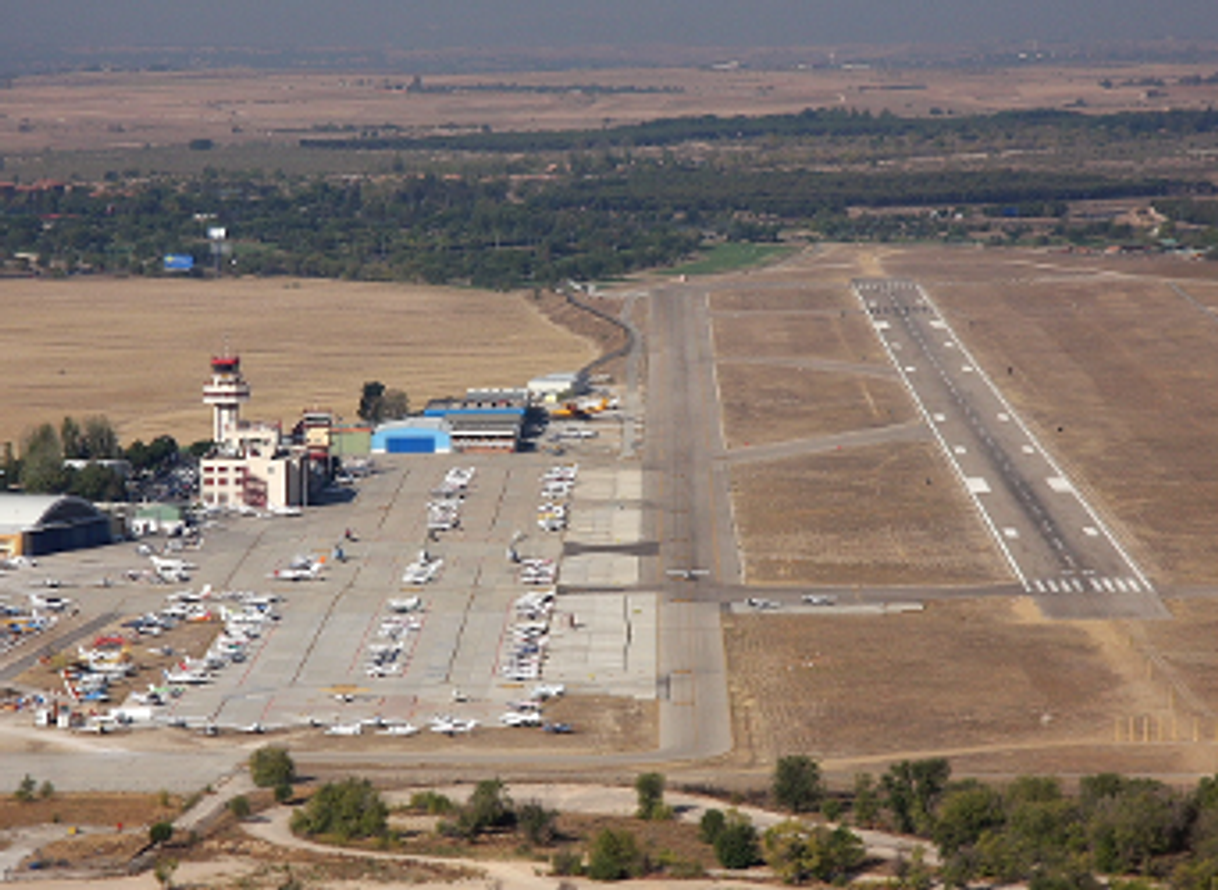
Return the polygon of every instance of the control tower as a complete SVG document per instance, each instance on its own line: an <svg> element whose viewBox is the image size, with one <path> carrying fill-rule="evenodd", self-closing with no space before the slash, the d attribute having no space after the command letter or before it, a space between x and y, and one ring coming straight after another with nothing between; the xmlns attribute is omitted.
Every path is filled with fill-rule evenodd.
<svg viewBox="0 0 1218 890"><path fill-rule="evenodd" d="M217 443L224 442L230 433L236 430L239 417L240 405L250 399L250 387L241 374L239 357L235 355L215 357L211 359L212 378L203 388L203 402L212 406L214 411L213 428L213 441Z"/></svg>

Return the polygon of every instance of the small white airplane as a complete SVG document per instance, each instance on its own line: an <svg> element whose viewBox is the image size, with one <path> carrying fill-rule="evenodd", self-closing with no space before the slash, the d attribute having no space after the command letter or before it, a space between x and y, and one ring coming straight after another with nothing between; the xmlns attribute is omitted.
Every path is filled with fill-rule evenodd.
<svg viewBox="0 0 1218 890"><path fill-rule="evenodd" d="M699 578L708 576L710 573L708 569L702 568L681 568L679 569L670 569L666 571L666 576L688 581L695 581Z"/></svg>
<svg viewBox="0 0 1218 890"><path fill-rule="evenodd" d="M378 730L378 735L397 736L410 736L418 733L419 729L412 724L408 723L400 724L389 724Z"/></svg>
<svg viewBox="0 0 1218 890"><path fill-rule="evenodd" d="M333 724L326 728L325 735L334 736L355 736L362 735L363 731L363 724L358 722L350 724Z"/></svg>
<svg viewBox="0 0 1218 890"><path fill-rule="evenodd" d="M320 580L323 563L315 561L306 567L291 566L274 570L269 574L269 578L276 580L296 582L301 581Z"/></svg>
<svg viewBox="0 0 1218 890"><path fill-rule="evenodd" d="M531 698L538 700L544 700L561 697L565 694L565 684L551 684L539 683L533 687L531 694Z"/></svg>
<svg viewBox="0 0 1218 890"><path fill-rule="evenodd" d="M431 719L429 729L433 732L452 736L458 733L470 733L477 724L477 720L459 718L447 715L437 715Z"/></svg>
<svg viewBox="0 0 1218 890"><path fill-rule="evenodd" d="M268 508L268 513L273 516L290 517L300 517L303 513L302 508L295 506L272 506Z"/></svg>
<svg viewBox="0 0 1218 890"><path fill-rule="evenodd" d="M390 610L396 613L407 613L421 610L423 604L420 596L417 595L404 598L389 599L388 604Z"/></svg>
<svg viewBox="0 0 1218 890"><path fill-rule="evenodd" d="M28 595L31 608L58 612L66 610L71 604L70 600L66 598L56 596L42 595L36 593L32 593Z"/></svg>
<svg viewBox="0 0 1218 890"><path fill-rule="evenodd" d="M780 604L776 601L772 600L755 597L749 597L746 601L747 605L754 609L763 610L776 610L780 608Z"/></svg>
<svg viewBox="0 0 1218 890"><path fill-rule="evenodd" d="M167 683L183 685L203 685L211 682L211 677L206 671L199 669L179 669L172 670L163 669L163 676Z"/></svg>

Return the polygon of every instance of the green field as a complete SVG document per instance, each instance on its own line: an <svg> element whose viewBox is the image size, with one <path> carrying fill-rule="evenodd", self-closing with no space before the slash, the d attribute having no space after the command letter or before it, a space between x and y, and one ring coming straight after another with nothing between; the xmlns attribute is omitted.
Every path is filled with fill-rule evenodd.
<svg viewBox="0 0 1218 890"><path fill-rule="evenodd" d="M762 264L769 261L782 258L796 251L797 247L786 245L729 242L717 245L704 253L700 258L665 271L665 275L711 275Z"/></svg>

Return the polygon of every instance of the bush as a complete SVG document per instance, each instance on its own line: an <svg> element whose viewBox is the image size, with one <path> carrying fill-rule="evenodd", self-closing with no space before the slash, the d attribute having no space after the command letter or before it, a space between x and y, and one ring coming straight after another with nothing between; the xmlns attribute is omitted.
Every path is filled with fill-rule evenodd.
<svg viewBox="0 0 1218 890"><path fill-rule="evenodd" d="M341 841L384 836L387 829L387 808L369 781L349 778L337 783L328 783L316 792L306 806L294 813L291 824L293 831L310 836L331 835Z"/></svg>
<svg viewBox="0 0 1218 890"><path fill-rule="evenodd" d="M161 821L150 826L149 831L149 837L150 843L157 845L166 843L172 838L174 831L173 825L169 822Z"/></svg>
<svg viewBox="0 0 1218 890"><path fill-rule="evenodd" d="M665 778L661 773L642 773L636 778L635 787L637 793L638 805L636 815L642 820L657 820L671 817L671 811L664 806L663 799L665 784Z"/></svg>
<svg viewBox="0 0 1218 890"><path fill-rule="evenodd" d="M639 876L646 872L646 861L639 849L634 835L628 831L616 831L612 829L604 829L596 838L591 849L586 874L594 880L605 881L615 881Z"/></svg>
<svg viewBox="0 0 1218 890"><path fill-rule="evenodd" d="M293 786L287 783L283 783L275 786L273 793L276 803L284 804L291 800L293 793Z"/></svg>
<svg viewBox="0 0 1218 890"><path fill-rule="evenodd" d="M285 748L274 746L265 746L254 751L249 757L249 769L251 777L256 786L273 788L285 784L289 785L295 781L296 775L294 762Z"/></svg>
<svg viewBox="0 0 1218 890"><path fill-rule="evenodd" d="M705 812L699 823L699 838L703 843L714 844L716 840L726 823L726 817L722 811L712 808Z"/></svg>
<svg viewBox="0 0 1218 890"><path fill-rule="evenodd" d="M559 876L576 876L583 873L583 857L577 852L573 850L560 850L553 855L551 859L552 874Z"/></svg>
<svg viewBox="0 0 1218 890"><path fill-rule="evenodd" d="M773 794L777 804L794 813L813 811L819 804L823 794L819 765L807 755L792 755L779 758L777 763L773 780Z"/></svg>
<svg viewBox="0 0 1218 890"><path fill-rule="evenodd" d="M760 861L761 857L757 831L748 818L736 811L731 811L725 819L724 824L713 842L716 858L723 867L731 869L741 869L750 867Z"/></svg>
<svg viewBox="0 0 1218 890"><path fill-rule="evenodd" d="M409 805L410 809L424 812L429 815L445 815L453 812L456 808L451 799L444 795L431 790L413 793Z"/></svg>
<svg viewBox="0 0 1218 890"><path fill-rule="evenodd" d="M19 784L14 794L15 799L21 802L31 802L34 798L34 793L38 783L28 774L26 774Z"/></svg>
<svg viewBox="0 0 1218 890"><path fill-rule="evenodd" d="M536 801L531 801L521 806L516 814L517 824L529 843L537 845L549 845L554 841L557 832L555 823L558 815L557 810L549 810Z"/></svg>
<svg viewBox="0 0 1218 890"><path fill-rule="evenodd" d="M39 788L38 794L41 799L50 799L55 793L55 787L49 780L45 780Z"/></svg>
<svg viewBox="0 0 1218 890"><path fill-rule="evenodd" d="M230 812L236 818L240 820L248 818L251 813L251 805L249 799L243 795L239 795L229 800L227 805Z"/></svg>

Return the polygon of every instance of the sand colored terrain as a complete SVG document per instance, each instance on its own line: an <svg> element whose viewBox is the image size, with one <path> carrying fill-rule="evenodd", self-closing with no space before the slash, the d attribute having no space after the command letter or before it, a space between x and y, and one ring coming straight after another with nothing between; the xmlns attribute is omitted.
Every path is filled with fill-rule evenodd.
<svg viewBox="0 0 1218 890"><path fill-rule="evenodd" d="M305 407L327 408L353 421L362 384L373 379L406 391L416 409L432 397L463 393L468 386L521 386L533 375L579 367L598 353L593 344L544 318L523 295L432 287L287 279L178 280L98 278L0 280L6 322L0 334L0 372L6 382L5 410L0 418L0 441L17 441L28 427L46 421L58 424L64 415L106 414L116 425L123 442L169 433L184 443L210 437L210 410L201 403L201 387L209 376L209 358L227 348L240 354L253 394L244 416L292 425Z"/></svg>
<svg viewBox="0 0 1218 890"><path fill-rule="evenodd" d="M744 546L747 581L758 584L824 584L945 585L998 583L1008 579L1002 562L955 480L930 442L879 445L745 465L733 470L732 489Z"/></svg>
<svg viewBox="0 0 1218 890"><path fill-rule="evenodd" d="M956 770L995 773L1092 773L1107 769L1157 772L1213 770L1218 721L1182 703L1158 667L1135 629L1121 622L1045 622L1028 599L986 599L931 602L924 613L892 615L883 618L791 616L779 623L755 616L732 617L726 632L738 736L763 764L789 751L811 751L834 770L881 770L889 760L932 755L949 755ZM1207 628L1218 618L1218 604L1208 601L1203 605L1170 604L1180 620L1155 624L1151 635L1165 644L1190 635L1188 619L1202 617ZM1203 687L1205 709L1218 704L1213 688ZM1179 657L1187 662L1201 653L1196 645Z"/></svg>
<svg viewBox="0 0 1218 890"><path fill-rule="evenodd" d="M589 85L651 89L660 91L595 93L576 89L547 92L404 92L409 76L231 70L181 72L78 72L16 79L4 93L4 115L0 117L0 150L10 152L86 149L136 149L208 138L219 144L294 143L303 136L347 135L364 129L420 135L452 128L510 130L593 128L673 116L790 113L810 107L846 108L922 116L933 112L963 114L1015 108L1076 107L1095 112L1137 109L1204 108L1218 103L1218 84L1178 85L1180 76L1212 74L1212 65L1162 64L1127 67L1030 65L1017 68L839 69L713 71L699 68L654 68L427 77L429 87L497 83L574 87ZM1166 84L1151 95L1144 86L1122 85L1133 76L1162 79ZM1099 83L1107 78L1118 86L1107 90Z"/></svg>

